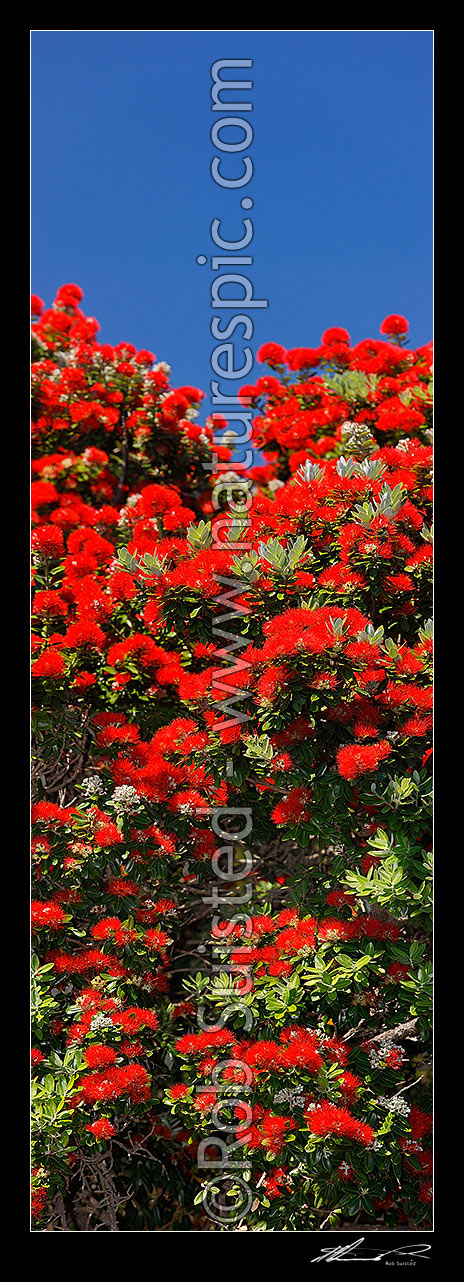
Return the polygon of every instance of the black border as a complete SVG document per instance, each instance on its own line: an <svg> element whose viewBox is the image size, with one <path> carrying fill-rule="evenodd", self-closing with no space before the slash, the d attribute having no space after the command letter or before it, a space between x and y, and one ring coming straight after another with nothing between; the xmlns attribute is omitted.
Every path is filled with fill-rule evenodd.
<svg viewBox="0 0 464 1282"><path fill-rule="evenodd" d="M382 1267L418 1267L423 1263L440 1262L446 1246L458 1246L459 1230L455 1226L455 1201L446 1179L450 1156L444 1156L445 1137L453 1139L460 1130L461 1056L454 1053L461 1022L459 1004L445 1012L451 985L444 972L452 975L448 963L451 936L459 935L459 903L449 905L449 891L455 875L451 861L456 851L460 855L456 799L459 801L458 783L453 791L449 779L450 753L447 758L443 731L445 697L441 690L447 668L463 663L463 647L458 643L461 626L457 619L460 579L461 540L455 536L452 543L446 529L446 516L450 514L449 475L446 474L445 450L460 450L460 402L446 416L444 380L451 381L452 373L438 350L438 375L435 396L436 525L435 525L436 569L435 570L435 617L444 625L436 639L435 751L435 956L437 965L434 1006L435 1076L434 1137L435 1138L435 1209L433 1230L403 1232L397 1230L365 1233L363 1246L380 1253ZM9 317L4 353L13 354L20 367L8 388L11 418L3 424L6 438L3 448L7 498L12 498L11 523L7 527L14 534L11 543L5 534L5 560L10 574L11 596L17 591L24 610L25 628L20 633L14 653L19 671L15 689L24 692L24 753L18 759L24 764L24 788L19 788L19 808L25 827L23 921L26 940L21 951L16 934L14 947L15 970L20 952L20 984L13 983L7 966L5 976L7 991L11 991L15 1009L21 1008L21 1031L24 1026L25 1047L21 1048L22 1035L13 1044L7 1040L4 1058L8 1061L7 1098L10 1097L16 1130L12 1144L6 1146L5 1164L18 1160L24 1141L25 1162L11 1179L5 1228L10 1232L16 1216L28 1236L31 1232L29 1219L29 897L30 897L28 800L29 799L29 426L30 328L29 328L28 292L30 263L30 34L39 30L93 30L89 28L37 28L21 23L18 43L20 47L11 112L6 113L6 131L12 152L9 170L17 173L5 196L13 233L19 231L18 251L6 254L14 274L5 308L12 301L19 306L19 333L24 337L24 369L21 344L10 343L13 326ZM440 289L444 278L440 272L439 197L443 194L444 183L441 151L437 144L441 111L442 70L442 35L436 24L433 28L416 28L434 33L435 140L435 330L440 319ZM310 1233L304 1264L316 1263L319 1256L338 1249L349 1249L364 1235L354 1232ZM24 478L24 592L22 575L18 575L17 538L19 519L17 476ZM17 836L6 838L8 865L15 867L10 911L17 927ZM445 596L444 548L455 548L453 569L460 575L440 608L440 595ZM25 1082L25 1108L16 1108L17 1057L20 1055ZM15 711L5 716L4 731L10 760L18 760L11 745L10 731L20 724ZM419 1242L431 1246L424 1261L395 1254L401 1247L412 1250ZM453 282L460 257L460 235L454 240ZM444 822L451 807L453 823L447 841ZM343 1262L357 1269L358 1260L345 1255ZM10 687L11 651L4 672ZM455 350L450 352L450 363L459 367ZM456 321L455 342L460 346L459 321ZM370 28L361 30L411 30L411 28ZM456 1099L456 1112L447 1113L452 1098ZM452 345L452 337L447 317L447 341ZM458 958L455 974L461 975ZM10 592L5 602L9 613ZM459 999L459 986L452 996ZM254 26L246 30L268 30ZM448 1058L448 1070L441 1059ZM22 392L18 405L17 388Z"/></svg>

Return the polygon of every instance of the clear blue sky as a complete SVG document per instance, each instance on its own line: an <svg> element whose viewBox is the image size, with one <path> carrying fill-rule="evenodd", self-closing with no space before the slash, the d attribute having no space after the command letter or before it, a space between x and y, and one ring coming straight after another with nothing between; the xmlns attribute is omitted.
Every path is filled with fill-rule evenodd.
<svg viewBox="0 0 464 1282"><path fill-rule="evenodd" d="M428 31L183 32L35 31L32 35L32 287L49 305L60 283L75 281L85 290L84 310L101 321L100 340L115 343L126 339L171 363L173 385L194 384L207 391L211 378L211 268L195 264L197 254L211 254L210 223L215 216L224 220L224 236L239 237L240 197L253 197L254 234L250 272L256 297L269 299L268 310L255 310L252 348L270 339L288 346L316 346L325 327L342 324L354 340L377 335L380 322L391 311L408 316L414 347L430 340L432 328L432 33ZM219 114L211 112L210 66L218 58L253 58L253 70L237 74L252 78L254 179L243 191L221 192L209 173L214 150L209 131Z"/></svg>

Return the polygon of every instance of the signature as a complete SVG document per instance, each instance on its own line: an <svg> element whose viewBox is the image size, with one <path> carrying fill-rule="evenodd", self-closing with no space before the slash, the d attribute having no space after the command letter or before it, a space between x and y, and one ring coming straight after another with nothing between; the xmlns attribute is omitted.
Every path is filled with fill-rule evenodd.
<svg viewBox="0 0 464 1282"><path fill-rule="evenodd" d="M323 1248L322 1252L318 1257L314 1257L311 1262L326 1262L351 1260L364 1261L380 1261L388 1256L396 1256L424 1258L431 1249L430 1244L422 1243L412 1243L385 1251L380 1251L374 1246L362 1246L366 1239L361 1236L358 1240L345 1246Z"/></svg>

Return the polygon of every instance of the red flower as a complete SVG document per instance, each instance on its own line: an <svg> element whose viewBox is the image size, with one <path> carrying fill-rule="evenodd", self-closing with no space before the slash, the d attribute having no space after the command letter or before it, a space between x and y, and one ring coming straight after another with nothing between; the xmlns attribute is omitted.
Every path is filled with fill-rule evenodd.
<svg viewBox="0 0 464 1282"><path fill-rule="evenodd" d="M111 1138L116 1132L115 1128L108 1118L102 1118L97 1120L93 1123L86 1126L86 1130L95 1136L98 1140Z"/></svg>
<svg viewBox="0 0 464 1282"><path fill-rule="evenodd" d="M64 546L63 535L60 529L55 525L43 525L33 531L32 536L32 550L41 554L44 558L58 560L61 556L64 550Z"/></svg>
<svg viewBox="0 0 464 1282"><path fill-rule="evenodd" d="M145 932L144 941L151 950L163 954L171 942L170 937L163 931L157 928L154 928Z"/></svg>
<svg viewBox="0 0 464 1282"><path fill-rule="evenodd" d="M65 670L65 661L64 656L57 651L53 650L44 653L35 660L32 666L32 675L37 678L54 678L62 675Z"/></svg>
<svg viewBox="0 0 464 1282"><path fill-rule="evenodd" d="M346 344L350 344L350 335L346 329L339 327L334 327L326 330L322 335L321 340L322 344L327 345L342 343Z"/></svg>
<svg viewBox="0 0 464 1282"><path fill-rule="evenodd" d="M185 1055L198 1054L212 1047L227 1047L235 1044L235 1037L225 1029L218 1029L195 1034L187 1034L179 1039L175 1044L175 1050L180 1054Z"/></svg>
<svg viewBox="0 0 464 1282"><path fill-rule="evenodd" d="M323 1101L318 1105L309 1107L305 1112L304 1116L312 1133L323 1136L333 1134L354 1140L365 1145L371 1144L376 1134L369 1125L360 1121L351 1115L348 1110L339 1107L327 1101Z"/></svg>
<svg viewBox="0 0 464 1282"><path fill-rule="evenodd" d="M142 1029L151 1029L153 1032L158 1026L158 1017L154 1011L145 1008L133 1006L127 1008L119 1014L114 1014L112 1018L114 1023L120 1026L124 1032L132 1034L138 1032Z"/></svg>
<svg viewBox="0 0 464 1282"><path fill-rule="evenodd" d="M117 1056L115 1050L110 1047L102 1045L95 1045L86 1047L84 1054L87 1065L92 1068L97 1068L116 1063Z"/></svg>
<svg viewBox="0 0 464 1282"><path fill-rule="evenodd" d="M96 675L86 671L80 671L74 679L73 685L80 689L84 690L95 684L97 680Z"/></svg>
<svg viewBox="0 0 464 1282"><path fill-rule="evenodd" d="M77 305L84 297L82 289L77 285L73 283L69 284L66 284L60 287L55 298L55 303L60 303L65 306L75 308Z"/></svg>
<svg viewBox="0 0 464 1282"><path fill-rule="evenodd" d="M264 1188L269 1199L274 1199L282 1196L284 1189L291 1190L291 1185L287 1176L286 1168L277 1168L276 1166L264 1180Z"/></svg>
<svg viewBox="0 0 464 1282"><path fill-rule="evenodd" d="M386 317L383 321L380 327L380 333L393 337L399 335L404 336L408 331L409 327L409 323L402 315L393 314Z"/></svg>
<svg viewBox="0 0 464 1282"><path fill-rule="evenodd" d="M274 808L271 813L271 819L278 825L289 823L296 824L301 823L310 818L311 812L308 802L311 796L311 789L302 786L291 789Z"/></svg>
<svg viewBox="0 0 464 1282"><path fill-rule="evenodd" d="M339 749L337 753L337 765L339 774L345 779L350 780L357 778L361 775L375 771L382 760L386 758L391 752L391 744L384 740L367 745L358 744L348 745Z"/></svg>
<svg viewBox="0 0 464 1282"><path fill-rule="evenodd" d="M31 923L33 932L43 928L54 930L59 929L66 923L66 915L60 907L55 903L51 901L46 901L32 900L31 905Z"/></svg>
<svg viewBox="0 0 464 1282"><path fill-rule="evenodd" d="M31 316L40 316L44 307L44 302L39 296L35 294L31 294Z"/></svg>
<svg viewBox="0 0 464 1282"><path fill-rule="evenodd" d="M101 1100L118 1098L126 1094L134 1104L148 1098L150 1091L150 1079L146 1069L141 1065L132 1063L122 1067L112 1067L106 1070L83 1076L80 1081L80 1087L84 1100L88 1103L95 1103Z"/></svg>
<svg viewBox="0 0 464 1282"><path fill-rule="evenodd" d="M285 363L286 349L279 344L270 342L263 345L257 350L257 360L261 363L267 363L272 366Z"/></svg>
<svg viewBox="0 0 464 1282"><path fill-rule="evenodd" d="M188 1085L185 1083L178 1083L173 1085L168 1088L168 1092L170 1099L174 1102L175 1100L184 1098L188 1095L189 1091Z"/></svg>
<svg viewBox="0 0 464 1282"><path fill-rule="evenodd" d="M320 363L320 353L318 349L310 348L295 348L288 351L285 356L285 362L288 368L296 372L305 369L315 368Z"/></svg>

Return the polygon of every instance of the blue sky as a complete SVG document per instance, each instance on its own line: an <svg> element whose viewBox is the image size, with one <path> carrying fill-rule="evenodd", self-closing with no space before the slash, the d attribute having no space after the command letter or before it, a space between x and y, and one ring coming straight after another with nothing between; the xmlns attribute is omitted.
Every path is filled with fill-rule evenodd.
<svg viewBox="0 0 464 1282"><path fill-rule="evenodd" d="M254 265L244 269L253 281L255 297L269 299L269 308L254 311L253 350L268 339L291 346L315 346L326 326L344 325L354 341L378 334L378 326L387 313L400 312L410 319L412 346L425 344L432 335L432 35L431 31L191 31L37 31L32 33L32 287L49 305L60 284L75 281L85 290L84 310L101 321L100 339L114 344L125 339L170 362L173 385L193 384L207 391L211 378L211 268L197 265L196 255L211 253L210 225L215 216L223 220L224 235L236 239L240 233L240 197L253 198L254 237L250 249ZM219 113L211 112L210 67L219 58L253 58L253 69L235 74L252 79L253 179L242 191L221 191L209 174L215 150L209 132ZM257 365L245 381L252 381L260 369Z"/></svg>

